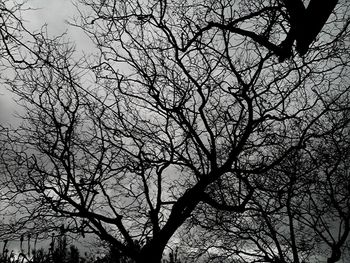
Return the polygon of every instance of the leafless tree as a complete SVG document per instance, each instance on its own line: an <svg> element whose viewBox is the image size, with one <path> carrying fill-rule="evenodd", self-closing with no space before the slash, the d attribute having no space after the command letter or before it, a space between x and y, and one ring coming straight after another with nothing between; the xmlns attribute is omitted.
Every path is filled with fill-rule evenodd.
<svg viewBox="0 0 350 263"><path fill-rule="evenodd" d="M49 39L44 33L36 35L31 51L36 57L35 64L16 68L16 77L7 82L24 108L23 123L15 130L8 128L2 134L2 167L9 198L22 197L16 204L27 209L30 221L34 219L46 219L54 225L54 218L65 218L67 231L94 234L136 262L160 262L163 251L190 217L199 222L206 219L206 211L200 212L201 208L208 207L208 211L230 211L236 220L263 221L263 212L258 217L246 210L253 204L264 206L257 198L257 193L263 193L264 179L268 185L275 181L273 171L313 138L317 138L317 129L329 112L343 111L345 106L340 103L348 96L349 81L348 77L349 55L347 38L349 34L347 13L348 3L340 3L319 35L320 39L312 44L302 58L294 53L293 46L286 57L281 44L288 34L291 23L286 5L280 1L100 1L80 0L80 15L73 24L84 30L95 43L94 55L81 60L77 58L71 45L63 43L60 38ZM254 229L248 223L239 236L254 239ZM333 133L332 127L325 126L321 134ZM272 185L265 195L274 195L277 190ZM273 244L266 256L272 256ZM288 199L288 190L282 197ZM271 239L265 239L267 245Z"/></svg>
<svg viewBox="0 0 350 263"><path fill-rule="evenodd" d="M13 65L22 67L34 65L38 59L37 57L39 53L32 49L31 43L35 40L37 33L29 31L24 25L22 17L23 12L34 11L25 3L28 1L13 1L3 0L0 4L0 56L1 54L0 66L2 70L6 69Z"/></svg>
<svg viewBox="0 0 350 263"><path fill-rule="evenodd" d="M192 218L187 224L186 231L190 235L184 235L183 242L195 252L188 256L196 258L205 256L210 259L228 259L240 262L337 262L342 259L346 262L349 256L350 211L349 206L350 201L349 182L349 123L348 114L346 110L339 115L333 113L320 124L315 132L314 137L307 140L303 149L299 149L292 153L279 164L265 174L245 174L246 179L254 190L254 194L248 202L244 213L238 214L222 206L199 205ZM216 188L220 189L223 202L232 202L238 198L233 187L226 187L231 184L227 182L222 182ZM341 106L345 110L347 101Z"/></svg>

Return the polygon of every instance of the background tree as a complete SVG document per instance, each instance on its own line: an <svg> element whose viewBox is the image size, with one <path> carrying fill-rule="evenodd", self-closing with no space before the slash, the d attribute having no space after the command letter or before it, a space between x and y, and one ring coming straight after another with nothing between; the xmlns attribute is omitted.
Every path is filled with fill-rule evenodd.
<svg viewBox="0 0 350 263"><path fill-rule="evenodd" d="M37 64L15 68L16 76L7 82L25 110L22 116L23 123L15 130L3 129L1 162L4 175L2 179L7 191L7 198L17 198L15 204L28 212L22 221L34 223L44 219L54 227L61 223L57 218L65 220L67 230L82 234L93 233L136 262L160 262L164 249L187 219L192 216L199 222L207 220L203 207L212 208L213 213L222 210L234 213L234 219L243 223L239 236L242 243L246 238L258 246L254 221L262 234L270 229L262 227L262 223L277 227L279 222L269 211L261 212L269 199L257 200L257 194L272 195L278 193L278 185L268 185L281 179L273 172L307 144L310 140L334 132L333 128L325 126L320 133L316 132L329 112L340 112L348 107L341 104L348 95L349 81L347 72L349 63L347 10L348 3L339 4L331 17L332 23L325 26L319 40L310 46L305 57L292 56L281 64L281 43L286 38L290 22L287 9L281 1L107 1L101 2L82 0L80 4L80 17L74 22L94 40L96 48L85 60L77 59L72 45L63 42L61 38L50 39L45 33L37 34L31 50ZM272 260L279 240L263 238L266 260ZM295 193L287 188L295 182L287 180L283 200ZM276 254L285 261L290 252L286 250ZM252 255L247 252L241 257L248 261ZM252 204L258 209L255 213L249 210Z"/></svg>

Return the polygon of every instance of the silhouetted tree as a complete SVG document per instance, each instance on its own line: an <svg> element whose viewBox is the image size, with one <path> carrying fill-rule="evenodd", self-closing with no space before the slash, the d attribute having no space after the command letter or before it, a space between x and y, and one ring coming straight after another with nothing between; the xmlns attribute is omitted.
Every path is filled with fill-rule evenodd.
<svg viewBox="0 0 350 263"><path fill-rule="evenodd" d="M303 58L293 55L282 63L278 60L284 53L281 43L287 36L291 26L287 7L279 1L103 1L81 0L81 16L76 22L91 38L97 48L90 52L95 55L79 60L71 45L60 38L50 38L44 34L37 34L31 50L37 57L36 64L26 67L15 67L15 77L7 82L23 107L22 122L16 129L6 128L1 132L1 165L7 198L16 199L15 206L26 211L21 222L46 221L49 226L59 226L63 217L69 231L82 234L93 233L119 251L123 256L134 262L160 262L166 246L190 217L195 222L206 222L209 211L215 218L215 223L203 233L211 235L216 225L226 224L220 211L228 212L232 219L242 223L237 234L242 242L248 240L259 246L262 239L267 260L283 259L274 250L277 241L273 238L254 235L268 230L268 224L277 227L278 220L270 212L270 197L279 194L280 184L285 184L282 195L285 209L291 206L289 195L294 195L293 181L288 176L280 178L273 172L313 139L334 133L333 126L321 126L330 112L346 112L349 84L349 64L347 2L337 5L330 25L324 27L320 39L308 48ZM244 251L243 260L249 260L251 256L248 249ZM275 183L281 179L290 181ZM258 199L260 192L264 198Z"/></svg>
<svg viewBox="0 0 350 263"><path fill-rule="evenodd" d="M199 206L188 226L191 230L185 229L189 235L184 235L183 242L187 244L191 251L196 251L190 257L197 259L209 251L209 258L242 260L239 262L309 262L318 261L331 263L338 262L343 258L347 263L350 253L350 191L349 184L350 180L349 167L350 120L348 110L338 114L335 108L332 113L316 128L314 136L305 141L305 146L293 152L266 174L246 174L245 176L255 190L253 195L246 206L246 211L240 215L222 207L218 210L207 206ZM221 182L220 189L228 202L235 195L234 188L226 188L227 182ZM342 102L342 108L350 102L347 100ZM192 237L193 232L200 237Z"/></svg>
<svg viewBox="0 0 350 263"><path fill-rule="evenodd" d="M285 50L284 52L286 56L291 55L292 46L294 41L296 40L296 49L300 55L305 55L309 48L309 45L314 41L331 14L338 2L338 0L320 0L322 1L313 0L309 1L308 5L306 8L302 0L283 0L282 2L284 3L286 8L288 17L289 17L290 29L285 40L282 45ZM286 59L283 56L282 59Z"/></svg>
<svg viewBox="0 0 350 263"><path fill-rule="evenodd" d="M34 65L37 60L37 55L32 48L30 44L35 38L36 33L31 32L24 27L22 19L22 13L31 9L26 4L27 1L16 1L2 0L0 3L0 66L1 70L7 69L9 66L14 65L22 67Z"/></svg>

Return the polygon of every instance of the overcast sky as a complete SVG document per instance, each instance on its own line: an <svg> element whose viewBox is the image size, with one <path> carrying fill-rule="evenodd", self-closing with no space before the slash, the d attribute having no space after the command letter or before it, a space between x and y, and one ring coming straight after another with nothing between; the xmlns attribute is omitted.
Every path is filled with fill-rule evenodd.
<svg viewBox="0 0 350 263"><path fill-rule="evenodd" d="M71 0L28 0L26 6L34 9L23 13L24 23L28 29L36 31L40 29L44 24L47 24L49 34L52 36L59 35L67 31L68 37L77 44L77 50L83 50L85 51L89 49L89 42L87 36L80 30L67 25L66 20L70 20L76 13L76 7L72 4ZM3 86L0 89L0 123L8 122L13 120L13 115L16 110L16 106L13 102L11 96L8 91L7 92Z"/></svg>
<svg viewBox="0 0 350 263"><path fill-rule="evenodd" d="M37 31L41 29L44 24L47 24L48 33L52 36L59 35L67 31L68 37L71 41L75 43L78 51L84 50L84 52L88 52L89 48L91 48L91 44L89 43L88 38L79 28L75 28L67 24L65 20L71 20L76 13L76 7L73 5L71 0L28 0L25 7L29 7L33 9L22 13L22 16L25 27L31 31ZM13 116L18 109L12 98L10 92L6 91L4 86L0 83L0 123L14 123L14 118ZM18 249L18 242L11 242L10 247L12 249ZM17 1L14 0L10 0L8 3ZM0 243L1 249L3 244Z"/></svg>
<svg viewBox="0 0 350 263"><path fill-rule="evenodd" d="M60 33L64 32L67 28L67 25L63 22L74 14L75 8L72 4L70 0L29 0L27 4L31 7L38 8L38 10L32 11L25 13L25 18L30 25L37 29L41 27L46 22L49 26L49 30L53 32Z"/></svg>

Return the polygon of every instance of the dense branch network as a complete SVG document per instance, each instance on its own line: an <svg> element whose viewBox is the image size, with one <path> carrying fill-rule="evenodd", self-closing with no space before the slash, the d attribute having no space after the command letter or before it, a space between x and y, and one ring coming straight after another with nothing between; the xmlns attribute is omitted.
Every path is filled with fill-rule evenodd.
<svg viewBox="0 0 350 263"><path fill-rule="evenodd" d="M336 1L330 1L314 15L314 0L306 7L299 1L108 1L80 0L80 17L73 24L86 32L95 45L94 56L78 59L73 46L59 37L49 38L44 32L34 35L28 57L24 54L13 61L13 77L6 80L8 87L16 94L23 109L19 126L2 128L0 137L2 179L9 207L15 203L14 215L27 211L21 221L28 231L35 231L46 222L45 229L56 229L64 221L66 230L81 235L94 234L121 254L137 262L160 262L166 247L180 240L192 247L182 253L213 251L210 256L243 262L302 262L316 256L324 256L330 263L338 260L349 236L349 214L347 192L344 182L349 180L345 165L347 158L349 86L349 63L347 3L335 7ZM184 227L203 235L185 239L181 232ZM333 160L327 159L321 145L328 141ZM339 222L338 236L333 235L334 228L328 224L331 220ZM332 11L336 13L330 26L322 28ZM311 17L315 23L301 29L300 24ZM325 39L310 45L320 32ZM293 54L292 50L295 40L297 51L304 59ZM316 246L303 249L303 244L309 241ZM317 246L324 246L324 253L320 255ZM336 175L344 179L335 182Z"/></svg>

